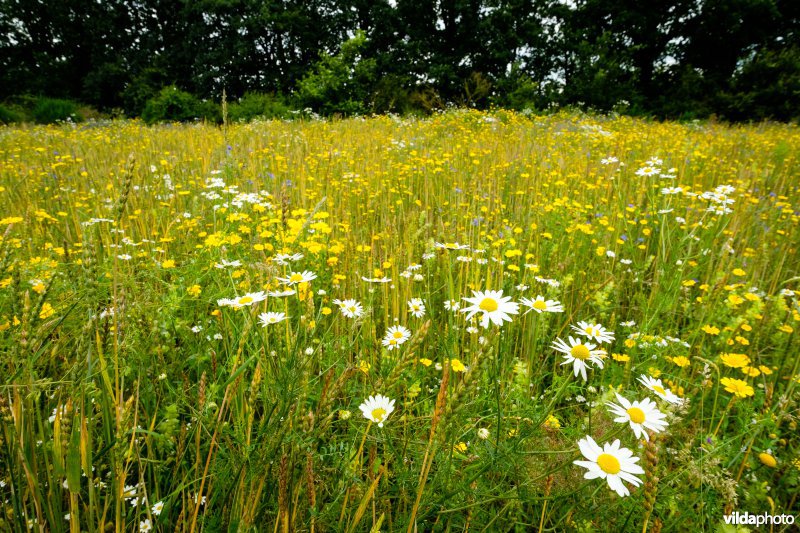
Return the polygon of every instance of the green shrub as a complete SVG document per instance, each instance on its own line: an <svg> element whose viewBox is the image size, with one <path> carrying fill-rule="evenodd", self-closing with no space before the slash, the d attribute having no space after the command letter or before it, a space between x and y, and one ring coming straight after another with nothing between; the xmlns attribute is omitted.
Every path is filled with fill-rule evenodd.
<svg viewBox="0 0 800 533"><path fill-rule="evenodd" d="M228 110L229 120L234 122L241 121L248 121L257 118L273 119L274 118L285 118L289 116L290 109L281 97L278 95L259 93L245 93L245 95L236 102L229 105Z"/></svg>
<svg viewBox="0 0 800 533"><path fill-rule="evenodd" d="M49 98L39 98L35 103L32 114L35 121L41 124L50 124L70 120L77 122L84 120L79 111L79 104L69 100Z"/></svg>
<svg viewBox="0 0 800 533"><path fill-rule="evenodd" d="M366 50L367 40L364 32L359 30L355 36L342 44L340 52L336 55L322 54L320 59L306 75L298 82L296 96L297 102L301 108L310 108L324 115L341 114L348 115L363 114L369 111L366 103L377 79L377 64L373 58L363 58L362 54Z"/></svg>
<svg viewBox="0 0 800 533"><path fill-rule="evenodd" d="M0 104L0 124L10 124L24 121L24 117L14 109L5 105Z"/></svg>
<svg viewBox="0 0 800 533"><path fill-rule="evenodd" d="M213 102L201 101L191 94L180 90L173 86L169 86L162 89L157 96L148 100L141 117L148 124L159 122L182 122L203 119L216 122L220 120L221 114L219 106Z"/></svg>

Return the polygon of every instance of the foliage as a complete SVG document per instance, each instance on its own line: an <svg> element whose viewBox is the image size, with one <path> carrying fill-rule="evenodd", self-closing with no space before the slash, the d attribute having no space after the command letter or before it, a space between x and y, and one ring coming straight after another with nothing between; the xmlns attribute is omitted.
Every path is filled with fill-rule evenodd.
<svg viewBox="0 0 800 533"><path fill-rule="evenodd" d="M275 119L288 118L290 115L290 108L285 102L283 98L278 95L258 93L246 93L243 97L228 106L229 117L231 121L248 121L256 118Z"/></svg>
<svg viewBox="0 0 800 533"><path fill-rule="evenodd" d="M5 124L9 124L18 122L22 122L24 118L22 114L12 107L0 103L0 123Z"/></svg>
<svg viewBox="0 0 800 533"><path fill-rule="evenodd" d="M142 114L142 119L149 124L160 122L183 122L201 119L217 122L221 119L221 110L214 102L201 101L191 94L180 90L174 86L163 87L157 96L148 100Z"/></svg>
<svg viewBox="0 0 800 533"><path fill-rule="evenodd" d="M376 63L374 59L365 59L362 55L367 43L366 34L360 30L355 36L342 44L340 52L336 55L322 54L319 61L315 64L310 73L298 82L296 99L300 107L307 107L327 115L338 113L345 115L362 114L368 110L370 90L376 80Z"/></svg>
<svg viewBox="0 0 800 533"><path fill-rule="evenodd" d="M70 100L46 98L37 99L32 111L32 116L37 123L44 124L50 124L58 122L67 121L80 122L83 118L79 111L79 104Z"/></svg>
<svg viewBox="0 0 800 533"><path fill-rule="evenodd" d="M513 108L571 106L604 110L625 109L630 113L663 117L721 117L735 121L769 117L789 121L796 115L791 109L800 45L800 3L786 0L655 0L648 2L597 0L533 2L529 0L482 0L369 2L364 0L324 0L290 1L210 0L186 2L116 0L91 3L70 0L54 4L23 0L0 5L0 69L0 100L24 93L83 101L103 111L122 108L130 116L138 116L163 87L173 84L203 100L219 100L224 89L232 102L248 93L291 95L296 90L300 104L322 113L427 112L450 103L485 108L503 101Z"/></svg>

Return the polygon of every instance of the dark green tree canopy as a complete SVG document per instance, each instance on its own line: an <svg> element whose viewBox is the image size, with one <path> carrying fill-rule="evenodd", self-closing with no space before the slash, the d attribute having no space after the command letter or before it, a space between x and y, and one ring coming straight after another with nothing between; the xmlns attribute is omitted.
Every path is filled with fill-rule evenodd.
<svg viewBox="0 0 800 533"><path fill-rule="evenodd" d="M224 89L233 101L247 94L268 93L320 112L372 112L428 109L448 103L475 106L545 107L549 105L586 105L601 110L620 109L666 117L698 117L713 114L736 120L771 118L787 120L800 116L800 2L787 0L437 0L65 0L1 0L0 5L0 101L28 95L75 99L103 110L120 108L135 116L165 87L174 86L199 98L219 100Z"/></svg>

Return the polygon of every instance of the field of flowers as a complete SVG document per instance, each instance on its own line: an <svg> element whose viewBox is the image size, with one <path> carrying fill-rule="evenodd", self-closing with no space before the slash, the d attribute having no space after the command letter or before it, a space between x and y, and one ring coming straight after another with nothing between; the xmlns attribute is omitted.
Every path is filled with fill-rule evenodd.
<svg viewBox="0 0 800 533"><path fill-rule="evenodd" d="M722 517L733 512L798 514L798 428L800 296L800 129L796 126L653 123L630 118L453 111L423 119L386 116L366 119L146 127L136 120L0 130L0 531L557 531L735 531Z"/></svg>

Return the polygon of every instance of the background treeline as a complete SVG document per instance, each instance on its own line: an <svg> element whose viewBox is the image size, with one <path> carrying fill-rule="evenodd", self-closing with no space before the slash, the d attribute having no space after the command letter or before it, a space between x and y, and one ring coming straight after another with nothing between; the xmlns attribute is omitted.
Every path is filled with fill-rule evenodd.
<svg viewBox="0 0 800 533"><path fill-rule="evenodd" d="M285 116L293 109L310 109L317 113L426 112L448 104L540 109L569 105L673 118L721 117L730 120L797 119L800 114L800 0L771 0L377 0L0 0L0 122L23 118L46 121L55 117L87 115L71 101L80 102L104 113L143 117L148 120L205 118L219 120L222 89L227 91L231 117Z"/></svg>

